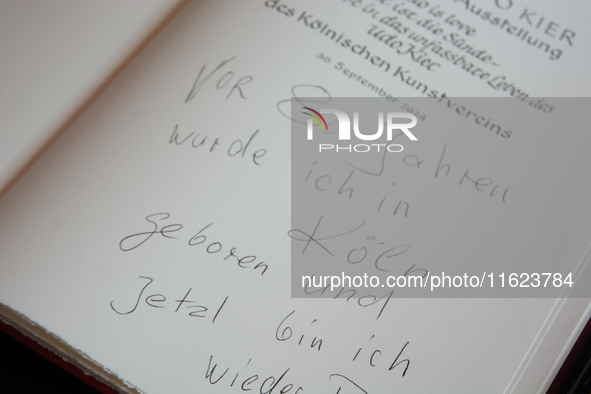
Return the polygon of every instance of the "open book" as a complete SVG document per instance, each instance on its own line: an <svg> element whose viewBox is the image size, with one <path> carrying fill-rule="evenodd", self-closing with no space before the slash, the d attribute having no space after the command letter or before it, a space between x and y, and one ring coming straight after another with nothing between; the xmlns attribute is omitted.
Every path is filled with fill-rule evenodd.
<svg viewBox="0 0 591 394"><path fill-rule="evenodd" d="M546 391L591 313L589 298L397 298L398 290L376 294L375 298L291 297L290 239L290 123L292 98L321 111L309 98L380 97L398 111L412 113L424 124L432 120L427 109L404 107L404 97L429 99L474 122L469 136L439 126L436 135L420 134L417 147L398 159L404 166L431 174L429 179L409 176L395 186L406 193L384 203L404 200L417 247L403 259L405 271L455 252L468 258L537 261L569 274L574 282L587 278L591 235L591 180L588 176L590 136L582 129L558 129L565 118L588 119L591 81L588 77L591 4L578 2L390 0L310 1L264 0L245 2L189 2L170 20L165 18L175 7L174 2L154 11L166 24L132 60L17 179L5 175L0 203L0 318L123 393L229 393L247 390L263 393L497 393L534 393ZM486 109L468 97L500 97L541 127L512 129L502 111ZM322 187L321 173L309 175ZM542 124L558 127L551 134Z"/></svg>

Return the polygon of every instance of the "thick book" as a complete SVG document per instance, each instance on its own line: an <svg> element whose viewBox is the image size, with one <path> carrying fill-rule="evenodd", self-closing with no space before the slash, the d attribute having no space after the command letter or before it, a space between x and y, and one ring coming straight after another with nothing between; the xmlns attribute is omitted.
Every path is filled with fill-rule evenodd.
<svg viewBox="0 0 591 394"><path fill-rule="evenodd" d="M38 132L37 145L20 145L9 137L2 151L21 151L4 169L0 213L0 319L104 383L123 393L227 393L249 391L264 393L544 393L549 387L590 316L589 271L591 236L591 188L588 125L591 83L588 77L591 5L579 2L362 0L266 1L168 3L154 7L145 25L129 35L128 54L106 63L75 104L61 104L59 119ZM404 151L383 151L383 160L361 166L347 161L347 173L329 172L321 161L295 162L293 130L334 139L338 123L334 108L349 99L367 100L375 107L414 118L417 142L401 131L395 138ZM363 193L378 174L388 176L371 195L380 218L388 216L391 230L354 237L358 229L341 216L340 231L327 232L328 214L315 227L294 209L302 189L337 205ZM313 256L342 255L352 267L391 273L398 287L366 285L336 286L337 291L294 272L294 252ZM446 263L456 261L482 263L488 269L470 273L456 290L477 286L467 293L444 293ZM426 293L408 293L400 281L411 276L426 280ZM373 147L369 141L360 141L352 150ZM350 118L356 137L360 134L352 111ZM25 114L26 102L16 106Z"/></svg>

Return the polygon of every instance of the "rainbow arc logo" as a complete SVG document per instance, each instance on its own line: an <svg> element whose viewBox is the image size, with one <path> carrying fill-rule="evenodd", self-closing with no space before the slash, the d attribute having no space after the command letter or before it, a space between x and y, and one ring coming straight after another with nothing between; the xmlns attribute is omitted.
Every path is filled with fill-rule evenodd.
<svg viewBox="0 0 591 394"><path fill-rule="evenodd" d="M328 127L326 122L323 116L317 111L311 108L307 107L301 107L303 108L313 112L313 113L317 115L318 116L314 116L313 114L307 112L303 112L303 114L305 114L311 117L317 122L321 129L322 131L323 129L323 127L318 118L318 117L321 119L325 126L327 131L328 131Z"/></svg>

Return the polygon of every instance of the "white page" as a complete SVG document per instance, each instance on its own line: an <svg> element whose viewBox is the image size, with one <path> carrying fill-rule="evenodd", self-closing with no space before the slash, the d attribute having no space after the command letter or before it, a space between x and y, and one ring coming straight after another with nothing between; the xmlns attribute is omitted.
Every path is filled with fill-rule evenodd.
<svg viewBox="0 0 591 394"><path fill-rule="evenodd" d="M517 387L516 392L537 392L586 310L587 302L573 303L570 316L559 325L563 332L547 351L548 364L533 371L533 377L517 381L525 359L531 359L549 314L556 312L555 300L437 300L390 300L378 320L382 304L361 309L355 300L291 300L289 285L289 122L277 109L298 84L313 85L294 89L297 95L314 94L321 85L334 96L372 96L371 89L333 69L339 62L397 96L417 94L392 76L399 64L449 96L486 96L503 94L476 83L449 66L434 72L417 69L406 57L387 57L379 43L365 34L370 21L347 2L311 2L293 4L293 17L260 3L191 4L0 202L1 253L0 300L145 392L236 392L253 374L261 377L250 386L257 389L268 376L278 378L289 368L276 392L289 383L308 392L356 391L341 376L346 376L369 392L500 392ZM589 33L579 21L583 12L559 18L562 8L544 11L577 31L576 48L565 48L564 58L552 63L545 56L514 60L524 49L498 37L492 43L479 36L502 65L502 70L532 95L588 95L584 81L568 90L568 77L580 76L589 62L581 48L588 46ZM590 241L590 212L582 208L588 194L569 193L568 219L553 218L553 222L569 229L568 245L560 255L573 269L582 258ZM296 20L305 11L392 62L389 72L382 71ZM179 224L173 240L156 234L134 250L122 251L119 243L128 236L154 229L146 216L161 213L162 224ZM168 143L175 125L183 135L194 132L220 143L213 151ZM219 254L208 254L204 245L188 246L189 241L212 222L202 233L223 248ZM229 157L226 150L236 138L246 142L258 130L244 156ZM296 339L277 341L279 324L295 309L288 321L295 339L305 335L301 346ZM201 69L201 80L226 60L190 101L185 102ZM590 137L576 135L577 144L561 141L579 159ZM250 268L238 267L235 256L224 260L233 246L237 256L257 256ZM205 378L210 360L217 365L214 381L229 367L227 374L215 385ZM165 295L164 308L150 307L144 299L151 294ZM564 78L539 85L551 68L563 70ZM403 348L402 358L411 360L404 377L403 366L388 370ZM193 308L174 311L189 289ZM478 158L458 148L455 157L478 162ZM375 350L380 350L381 360L372 368L369 360ZM321 351L308 345L315 337L324 339ZM523 4L507 12L507 16L517 19ZM571 176L583 180L584 162ZM316 58L321 52L332 59L330 66ZM590 185L580 182L576 191L588 193ZM458 4L441 4L450 14ZM518 139L514 149L522 149L528 143ZM149 301L156 306L160 295Z"/></svg>
<svg viewBox="0 0 591 394"><path fill-rule="evenodd" d="M175 7L179 1L90 1L70 0L36 1L32 0L12 1L0 1L0 121L0 190L4 187L74 114Z"/></svg>

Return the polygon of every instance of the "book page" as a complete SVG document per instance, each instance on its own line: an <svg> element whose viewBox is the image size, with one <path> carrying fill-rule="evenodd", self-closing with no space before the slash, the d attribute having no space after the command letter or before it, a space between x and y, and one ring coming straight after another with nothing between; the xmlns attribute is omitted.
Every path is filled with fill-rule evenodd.
<svg viewBox="0 0 591 394"><path fill-rule="evenodd" d="M105 1L55 0L50 2L25 1L0 1L0 87L0 129L0 193L28 162L64 126L101 86L180 2L176 1L145 2L141 1Z"/></svg>
<svg viewBox="0 0 591 394"><path fill-rule="evenodd" d="M382 295L372 298L291 298L290 239L290 106L292 97L368 97L396 98L421 97L467 105L472 97L513 97L513 105L540 121L580 115L581 107L568 107L553 96L588 96L590 89L585 73L589 65L588 5L513 1L479 2L480 16L469 1L267 1L248 2L194 2L187 6L0 202L0 302L41 326L134 387L146 393L229 393L250 390L263 393L498 392L542 392L589 306L588 299L475 299L402 298ZM438 182L443 199L424 204L435 217L424 217L425 239L454 241L453 227L438 238L432 229L437 219L450 217L445 204L469 207L469 213L456 209L458 223L471 214L510 217L506 223L482 224L478 247L502 248L518 239L536 248L506 259L555 259L559 267L581 273L591 239L590 184L587 174L589 134L570 129L568 139L520 128L508 138L493 132L476 132L466 139L442 128L435 138L420 134L429 157L418 148L413 168L433 174L441 164L450 164L450 180L418 174L413 196ZM458 184L467 168L499 181L507 195L479 192L484 183ZM422 246L421 261L437 259L439 243ZM537 199L524 199L532 190L542 190ZM548 45L527 44L530 36ZM443 146L447 161L439 162Z"/></svg>

